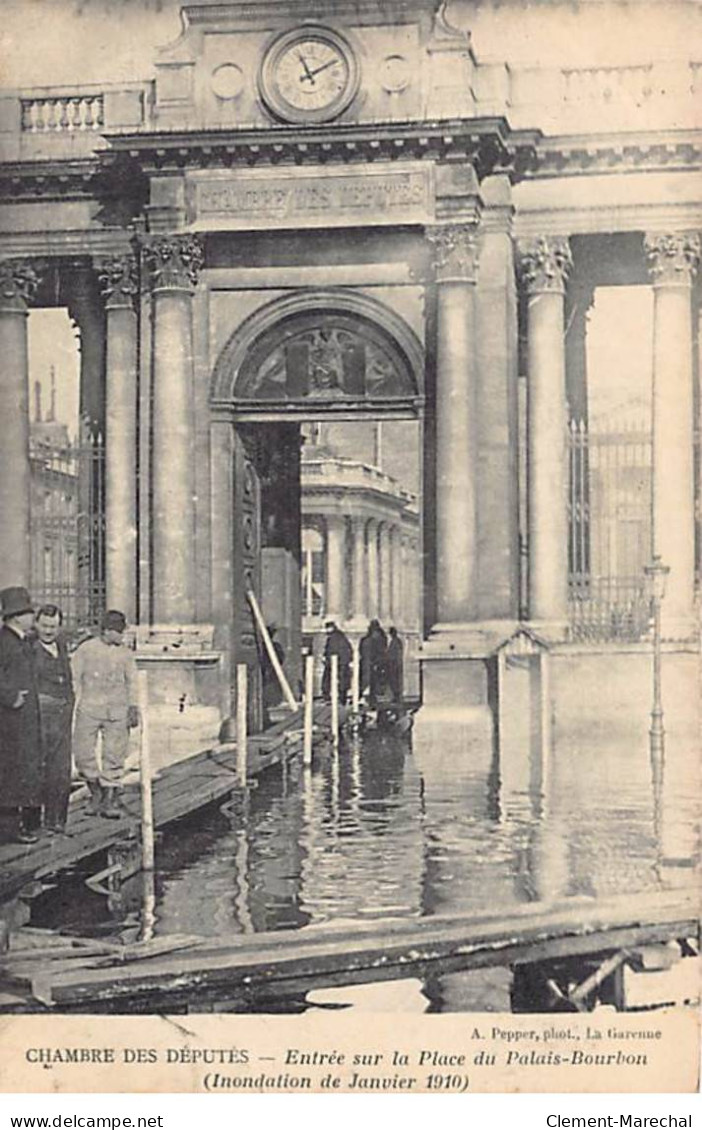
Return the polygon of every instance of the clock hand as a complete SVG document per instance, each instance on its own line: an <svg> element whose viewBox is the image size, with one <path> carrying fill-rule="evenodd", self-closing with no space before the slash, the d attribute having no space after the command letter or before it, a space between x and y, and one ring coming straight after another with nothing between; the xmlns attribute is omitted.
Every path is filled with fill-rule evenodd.
<svg viewBox="0 0 702 1130"><path fill-rule="evenodd" d="M314 76L327 69L338 64L339 60L335 58L308 72L305 78L309 77L310 81L314 82Z"/></svg>
<svg viewBox="0 0 702 1130"><path fill-rule="evenodd" d="M305 58L301 52L297 52L298 58L302 65L304 69L305 73L303 76L300 76L300 83L308 79L314 84L314 79L309 67Z"/></svg>

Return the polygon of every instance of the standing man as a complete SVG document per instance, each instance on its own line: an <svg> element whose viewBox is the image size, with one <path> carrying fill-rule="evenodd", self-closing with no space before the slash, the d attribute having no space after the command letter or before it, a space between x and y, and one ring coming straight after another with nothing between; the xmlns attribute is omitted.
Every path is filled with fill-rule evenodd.
<svg viewBox="0 0 702 1130"><path fill-rule="evenodd" d="M347 637L337 626L334 621L327 621L325 625L326 637L324 652L324 666L322 682L322 697L329 702L331 695L331 662L333 654L338 656L339 703L345 704L351 680L351 667L353 655L352 645Z"/></svg>
<svg viewBox="0 0 702 1130"><path fill-rule="evenodd" d="M389 640L387 648L387 656L386 665L388 685L392 695L393 703L402 704L404 695L403 660L403 643L395 627L391 626L389 630Z"/></svg>
<svg viewBox="0 0 702 1130"><path fill-rule="evenodd" d="M35 622L36 636L32 644L39 705L44 762L44 822L47 832L65 833L71 780L71 731L74 697L70 662L64 640L60 633L63 617L60 608L53 604L45 604L38 609Z"/></svg>
<svg viewBox="0 0 702 1130"><path fill-rule="evenodd" d="M368 695L368 703L371 708L375 708L379 699L384 693L387 677L386 665L387 661L387 640L384 630L377 619L372 619L369 624L366 634L360 641L360 678L361 692Z"/></svg>
<svg viewBox="0 0 702 1130"><path fill-rule="evenodd" d="M103 614L101 636L86 640L77 650L72 659L73 677L77 704L73 740L75 761L78 772L87 783L91 796L89 811L112 820L121 817L120 797L124 764L127 756L129 729L139 725L139 712L137 701L136 663L132 652L122 643L127 620L121 611L109 610ZM98 766L96 748L98 733L102 733L102 765Z"/></svg>
<svg viewBox="0 0 702 1130"><path fill-rule="evenodd" d="M43 801L43 764L38 699L33 662L32 648L28 635L34 621L34 613L27 589L16 586L3 589L0 593L2 624L0 631L0 804L12 823L11 837L20 843L29 844L37 841L36 829L39 825L40 807Z"/></svg>

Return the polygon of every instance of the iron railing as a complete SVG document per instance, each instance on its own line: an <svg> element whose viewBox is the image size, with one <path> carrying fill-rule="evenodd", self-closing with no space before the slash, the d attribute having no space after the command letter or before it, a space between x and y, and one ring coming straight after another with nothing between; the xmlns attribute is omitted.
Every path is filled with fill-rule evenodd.
<svg viewBox="0 0 702 1130"><path fill-rule="evenodd" d="M56 437L40 433L32 436L30 442L31 474L32 479L30 516L31 562L30 585L35 605L48 602L59 605L64 613L64 621L69 630L97 624L105 603L104 443L101 434L93 434L85 424L75 442L59 432Z"/></svg>
<svg viewBox="0 0 702 1130"><path fill-rule="evenodd" d="M601 425L588 427L583 421L571 421L568 432L569 476L569 570L570 634L574 640L637 640L647 631L650 617L649 601L646 589L644 567L650 559L651 531L652 448L650 429L637 422L618 424L616 428Z"/></svg>

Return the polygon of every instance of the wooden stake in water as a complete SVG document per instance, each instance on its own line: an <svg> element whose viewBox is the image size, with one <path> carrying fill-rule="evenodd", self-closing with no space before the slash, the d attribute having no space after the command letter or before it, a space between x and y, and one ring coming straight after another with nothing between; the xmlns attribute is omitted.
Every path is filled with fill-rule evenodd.
<svg viewBox="0 0 702 1130"><path fill-rule="evenodd" d="M276 652L262 613L255 595L250 589L246 594L252 610L269 659L277 678L288 706L293 713L300 708L291 689Z"/></svg>
<svg viewBox="0 0 702 1130"><path fill-rule="evenodd" d="M354 715L358 715L360 708L360 648L358 644L353 648L352 667L352 708Z"/></svg>
<svg viewBox="0 0 702 1130"><path fill-rule="evenodd" d="M339 666L338 655L334 654L331 657L331 719L332 739L335 747L339 741Z"/></svg>
<svg viewBox="0 0 702 1130"><path fill-rule="evenodd" d="M248 677L248 671L247 664L237 664L236 681L236 751L237 773L238 783L241 788L245 788L247 784L248 752L247 733L247 715L248 693L247 685Z"/></svg>
<svg viewBox="0 0 702 1130"><path fill-rule="evenodd" d="M154 871L154 833L151 762L150 757L150 741L148 717L148 684L146 671L138 671L138 696L141 720L140 767L141 806L142 869L146 871Z"/></svg>
<svg viewBox="0 0 702 1130"><path fill-rule="evenodd" d="M304 720L303 763L308 766L312 764L312 740L313 716L314 670L314 655L306 655L305 661Z"/></svg>

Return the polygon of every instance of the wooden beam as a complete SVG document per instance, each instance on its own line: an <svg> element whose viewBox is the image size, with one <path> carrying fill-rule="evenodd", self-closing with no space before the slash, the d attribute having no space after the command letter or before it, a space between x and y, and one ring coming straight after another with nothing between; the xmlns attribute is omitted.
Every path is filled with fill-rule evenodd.
<svg viewBox="0 0 702 1130"><path fill-rule="evenodd" d="M674 892L665 896L634 896L585 907L580 900L545 909L526 906L498 915L469 918L457 915L419 919L399 919L336 929L318 928L262 934L223 941L204 940L180 952L177 960L152 956L119 968L80 969L75 966L52 973L48 962L41 988L45 1000L49 981L52 1001L60 1005L119 1002L147 997L166 1002L217 993L227 995L243 992L259 996L297 986L344 984L516 964L625 949L638 944L697 934L697 898Z"/></svg>

